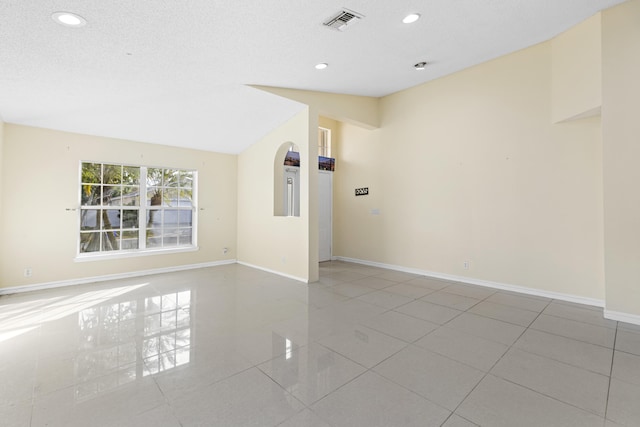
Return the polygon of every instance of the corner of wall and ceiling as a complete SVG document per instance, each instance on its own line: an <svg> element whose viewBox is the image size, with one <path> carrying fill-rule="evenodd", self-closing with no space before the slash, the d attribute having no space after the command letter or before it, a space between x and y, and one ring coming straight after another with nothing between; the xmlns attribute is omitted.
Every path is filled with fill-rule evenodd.
<svg viewBox="0 0 640 427"><path fill-rule="evenodd" d="M380 102L381 98L353 95L322 92L304 90L280 87L276 87L255 85L250 86L254 88L307 105L322 115L336 120L348 123L371 130L376 129L380 127Z"/></svg>

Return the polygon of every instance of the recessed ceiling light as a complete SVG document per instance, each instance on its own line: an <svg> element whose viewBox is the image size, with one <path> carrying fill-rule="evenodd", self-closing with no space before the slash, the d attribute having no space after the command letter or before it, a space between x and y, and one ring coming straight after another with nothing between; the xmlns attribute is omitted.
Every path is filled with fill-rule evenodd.
<svg viewBox="0 0 640 427"><path fill-rule="evenodd" d="M325 69L329 66L328 65L327 63L320 63L315 66L316 69L321 70Z"/></svg>
<svg viewBox="0 0 640 427"><path fill-rule="evenodd" d="M87 24L86 20L82 17L76 14L68 12L57 12L52 14L52 18L55 22L68 27L75 28L81 27Z"/></svg>
<svg viewBox="0 0 640 427"><path fill-rule="evenodd" d="M408 24L413 23L420 19L421 15L417 13L412 13L408 15L402 20L403 23Z"/></svg>
<svg viewBox="0 0 640 427"><path fill-rule="evenodd" d="M420 62L416 64L415 63L414 68L417 70L424 70L426 68L427 62Z"/></svg>

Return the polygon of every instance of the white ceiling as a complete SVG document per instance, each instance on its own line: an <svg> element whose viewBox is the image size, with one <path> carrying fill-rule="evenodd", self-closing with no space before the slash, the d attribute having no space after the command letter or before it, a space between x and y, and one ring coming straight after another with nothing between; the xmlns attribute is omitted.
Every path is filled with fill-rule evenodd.
<svg viewBox="0 0 640 427"><path fill-rule="evenodd" d="M549 39L620 0L309 0L0 0L0 116L7 122L60 130L237 154L300 111L302 105L247 86L263 85L379 97L401 90ZM322 22L345 7L365 15L364 19L343 32L323 27ZM77 29L64 27L51 20L52 12L69 11L85 17L88 25ZM422 19L412 25L402 24L401 19L409 12L422 13ZM425 71L416 71L412 66L421 60L431 63ZM326 61L330 67L320 72L313 66Z"/></svg>

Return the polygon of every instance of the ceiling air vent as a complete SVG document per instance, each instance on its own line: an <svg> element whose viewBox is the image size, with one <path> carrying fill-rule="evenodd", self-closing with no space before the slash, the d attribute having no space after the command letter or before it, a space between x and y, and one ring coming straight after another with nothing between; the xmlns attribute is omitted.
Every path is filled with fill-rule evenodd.
<svg viewBox="0 0 640 427"><path fill-rule="evenodd" d="M344 31L348 26L351 26L362 19L364 16L356 12L347 9L343 9L337 14L323 23L324 25L335 29L340 31Z"/></svg>

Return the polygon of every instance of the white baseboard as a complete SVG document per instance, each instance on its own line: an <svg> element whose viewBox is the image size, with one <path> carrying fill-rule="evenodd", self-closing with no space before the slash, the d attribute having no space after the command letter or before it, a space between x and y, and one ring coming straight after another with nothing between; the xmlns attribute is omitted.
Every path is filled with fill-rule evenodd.
<svg viewBox="0 0 640 427"><path fill-rule="evenodd" d="M263 271L283 277L302 282L303 283L307 284L310 282L306 279L302 278L284 273L263 267L256 265L240 261L237 261L238 264Z"/></svg>
<svg viewBox="0 0 640 427"><path fill-rule="evenodd" d="M629 314L627 313L608 310L605 307L604 312L604 317L608 319L628 323L638 325L640 325L640 315Z"/></svg>
<svg viewBox="0 0 640 427"><path fill-rule="evenodd" d="M10 294L40 290L70 286L112 280L124 279L150 275L174 272L232 264L236 264L236 259L228 260L168 267L130 272L98 276L67 280L50 282L28 285L4 288L0 288L0 295Z"/></svg>
<svg viewBox="0 0 640 427"><path fill-rule="evenodd" d="M337 256L335 260L355 263L398 271L445 280L452 281L510 291L516 292L529 295L554 299L581 304L600 307L605 307L605 301L603 300L543 290L496 282L473 278L429 271L388 264Z"/></svg>

